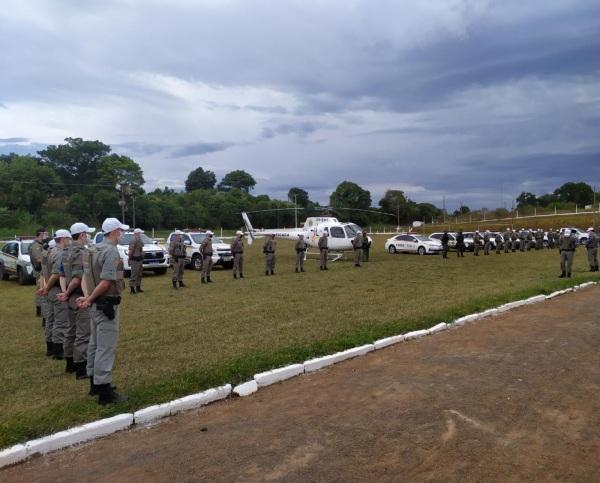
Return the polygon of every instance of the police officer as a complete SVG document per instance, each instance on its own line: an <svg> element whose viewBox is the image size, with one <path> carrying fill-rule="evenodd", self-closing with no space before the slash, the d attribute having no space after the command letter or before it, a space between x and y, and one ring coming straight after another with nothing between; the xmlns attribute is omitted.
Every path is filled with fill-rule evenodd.
<svg viewBox="0 0 600 483"><path fill-rule="evenodd" d="M352 244L354 248L354 261L355 267L361 267L362 251L362 235L361 231L357 231L356 235L352 241Z"/></svg>
<svg viewBox="0 0 600 483"><path fill-rule="evenodd" d="M276 246L275 235L271 233L267 238L263 246L263 252L265 255L265 275L275 275L274 271L275 265L275 254Z"/></svg>
<svg viewBox="0 0 600 483"><path fill-rule="evenodd" d="M599 270L598 263L598 239L596 235L593 226L587 229L588 234L588 238L585 244L587 251L588 262L589 262L591 272L596 272Z"/></svg>
<svg viewBox="0 0 600 483"><path fill-rule="evenodd" d="M533 234L533 230L531 228L526 231L527 242L526 247L526 251L530 251L532 247L534 238Z"/></svg>
<svg viewBox="0 0 600 483"><path fill-rule="evenodd" d="M456 236L456 249L457 257L464 257L465 245L464 239L464 235L462 229L459 229L459 230Z"/></svg>
<svg viewBox="0 0 600 483"><path fill-rule="evenodd" d="M141 236L144 232L142 229L136 228L133 233L133 238L128 247L128 262L130 266L130 282L129 280L130 294L143 293L141 285L143 274L143 266L144 254L143 250L144 246Z"/></svg>
<svg viewBox="0 0 600 483"><path fill-rule="evenodd" d="M297 241L296 241L295 246L296 258L295 269L295 273L304 272L304 264L305 254L307 249L307 245L304 239L304 235L300 233Z"/></svg>
<svg viewBox="0 0 600 483"><path fill-rule="evenodd" d="M559 278L571 278L574 255L576 247L575 230L565 233L561 237L559 241L560 264L561 268L561 274Z"/></svg>
<svg viewBox="0 0 600 483"><path fill-rule="evenodd" d="M544 233L541 229L538 228L535 235L536 250L540 250L543 249L543 245Z"/></svg>
<svg viewBox="0 0 600 483"><path fill-rule="evenodd" d="M44 318L45 308L44 306L46 302L45 297L41 296L37 292L40 287L40 279L42 267L42 257L44 249L43 244L44 239L48 236L47 232L45 228L38 228L36 231L36 236L29 249L30 260L33 268L33 275L36 281L35 303L36 307L36 317L42 317L42 325L43 327L45 322Z"/></svg>
<svg viewBox="0 0 600 483"><path fill-rule="evenodd" d="M108 218L101 224L104 237L103 241L86 251L83 257L85 284L84 282L84 296L77 299L77 304L80 309L90 309L90 316L91 322L87 364L87 374L90 378L90 395L98 395L98 404L103 405L125 401L127 397L116 392L112 384L112 373L119 333L121 292L125 287L123 271L124 267L116 245L123 232L130 227L123 224L116 218Z"/></svg>
<svg viewBox="0 0 600 483"><path fill-rule="evenodd" d="M54 308L48 299L46 288L51 275L52 268L51 265L51 258L56 246L56 243L54 239L45 240L44 249L42 254L41 275L39 280L40 286L37 293L45 300L45 313L44 311L45 326L46 356L53 356L55 351L53 342L52 341L52 335L54 323Z"/></svg>
<svg viewBox="0 0 600 483"><path fill-rule="evenodd" d="M318 246L320 254L320 270L328 270L327 264L328 260L328 238L329 232L326 227L323 231L321 236L318 241Z"/></svg>
<svg viewBox="0 0 600 483"><path fill-rule="evenodd" d="M504 245L504 253L509 253L509 252L511 248L511 229L507 227L505 232L503 233Z"/></svg>
<svg viewBox="0 0 600 483"><path fill-rule="evenodd" d="M489 230L485 230L483 237L484 247L484 255L488 255L490 254L491 240L491 235Z"/></svg>
<svg viewBox="0 0 600 483"><path fill-rule="evenodd" d="M443 234L441 238L442 248L442 257L447 260L447 256L449 248L449 235L447 230L444 230Z"/></svg>
<svg viewBox="0 0 600 483"><path fill-rule="evenodd" d="M212 259L213 253L212 240L213 242L213 231L208 230L201 244L200 248L200 252L202 256L203 263L202 264L202 268L201 283L211 283L211 272L213 263Z"/></svg>
<svg viewBox="0 0 600 483"><path fill-rule="evenodd" d="M77 305L76 300L83 296L82 282L84 269L83 264L83 256L87 249L86 246L89 241L89 234L94 232L96 228L90 228L84 223L76 223L71 226L70 231L73 241L69 249L64 251L63 263L66 285L66 289L56 297L63 302L67 302L69 317L69 325L65 335L65 340L63 345L64 355L66 362L66 372L74 372L77 379L87 379L87 352L90 333L90 320L89 309L80 309Z"/></svg>
<svg viewBox="0 0 600 483"><path fill-rule="evenodd" d="M547 248L550 249L554 248L554 235L553 228L550 228L548 232L547 233L548 243Z"/></svg>
<svg viewBox="0 0 600 483"><path fill-rule="evenodd" d="M511 241L511 248L513 253L516 252L518 244L519 237L515 229L513 228L511 231L510 239Z"/></svg>
<svg viewBox="0 0 600 483"><path fill-rule="evenodd" d="M243 232L238 230L236 233L236 237L231 245L231 251L234 258L233 263L233 279L244 278L243 273L243 257L244 249L243 236Z"/></svg>
<svg viewBox="0 0 600 483"><path fill-rule="evenodd" d="M479 231L476 231L473 237L474 243L474 256L478 256L481 245L483 241Z"/></svg>
<svg viewBox="0 0 600 483"><path fill-rule="evenodd" d="M525 251L527 247L527 234L524 228L522 228L519 233L519 248L521 252Z"/></svg>
<svg viewBox="0 0 600 483"><path fill-rule="evenodd" d="M171 239L171 243L169 245L169 254L173 262L173 276L172 281L174 289L178 289L177 285L179 282L179 287L185 287L183 280L183 273L185 262L185 245L181 239L182 231L176 230Z"/></svg>
<svg viewBox="0 0 600 483"><path fill-rule="evenodd" d="M50 268L50 275L45 287L42 291L40 295L47 295L49 303L52 305L53 315L52 339L53 347L53 359L58 360L62 360L64 356L63 348L65 333L69 324L67 303L60 300L56 297L66 288L65 282L63 264L63 252L70 245L71 239L71 235L68 230L60 229L55 233L54 237L56 245L49 259Z"/></svg>
<svg viewBox="0 0 600 483"><path fill-rule="evenodd" d="M496 254L500 254L501 252L503 240L503 238L502 236L498 231L495 236L496 252Z"/></svg>
<svg viewBox="0 0 600 483"><path fill-rule="evenodd" d="M362 259L364 263L369 261L369 254L371 243L369 239L367 231L363 231L362 238L362 249L363 255Z"/></svg>

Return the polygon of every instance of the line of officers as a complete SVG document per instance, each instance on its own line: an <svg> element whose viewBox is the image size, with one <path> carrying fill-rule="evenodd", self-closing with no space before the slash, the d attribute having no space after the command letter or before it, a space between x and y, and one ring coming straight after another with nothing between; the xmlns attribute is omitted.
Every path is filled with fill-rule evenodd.
<svg viewBox="0 0 600 483"><path fill-rule="evenodd" d="M117 248L118 240L129 227L115 218L108 218L102 223L103 241L88 247L89 237L95 230L80 222L73 224L69 230L63 229L57 230L52 238L48 238L48 232L43 228L38 229L30 250L30 256L36 279L36 298L37 314L42 316L46 346L46 356L56 360L66 360L65 372L74 375L77 380L89 380L89 396L98 396L98 403L102 405L124 401L127 397L118 393L111 380L119 333L121 293L125 286L123 264Z"/></svg>
<svg viewBox="0 0 600 483"><path fill-rule="evenodd" d="M168 249L173 265L172 285L174 289L186 286L183 280L186 254L186 246L182 239L184 232L176 230ZM201 283L212 283L211 274L213 263L213 251L212 242L214 234L209 230L203 240L199 249L202 264ZM231 246L231 251L233 258L233 279L244 278L243 270L244 264L244 244L242 231L237 231ZM354 253L354 263L356 267L360 267L362 262L368 262L371 243L367 232L358 231L352 241ZM276 242L274 233L266 237L262 249L265 259L265 276L275 276L276 251ZM304 235L300 234L294 246L295 254L295 273L305 272L304 263L309 245L306 243ZM328 244L329 232L327 227L319 238L318 243L320 266L320 270L328 270L329 242Z"/></svg>
<svg viewBox="0 0 600 483"><path fill-rule="evenodd" d="M473 234L474 248L474 255L478 256L482 248L485 255L489 255L492 247L492 237L494 241L496 254L500 254L502 250L506 253L519 251L523 252L532 249L540 250L544 248L544 238L547 237L547 249L553 249L558 248L560 256L560 263L561 273L560 278L571 278L574 256L578 243L577 230L566 230L562 233L550 229L546 234L542 229L532 230L521 229L518 233L515 229L507 228L503 234L497 232L493 235L488 229L482 235L478 230ZM594 228L587 228L588 237L585 244L590 271L594 272L598 271L598 249L599 241ZM464 257L465 243L463 231L459 230L456 236L456 248L457 256ZM450 238L448 231L444 231L441 238L443 258L447 258Z"/></svg>

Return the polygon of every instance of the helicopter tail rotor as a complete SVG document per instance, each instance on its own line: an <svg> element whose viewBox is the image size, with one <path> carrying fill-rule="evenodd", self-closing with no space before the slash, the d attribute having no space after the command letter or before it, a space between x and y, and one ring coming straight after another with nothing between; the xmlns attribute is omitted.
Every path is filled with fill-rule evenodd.
<svg viewBox="0 0 600 483"><path fill-rule="evenodd" d="M251 223L249 218L246 212L242 212L241 214L247 229L247 241L248 245L252 244L255 238L254 234L254 230Z"/></svg>

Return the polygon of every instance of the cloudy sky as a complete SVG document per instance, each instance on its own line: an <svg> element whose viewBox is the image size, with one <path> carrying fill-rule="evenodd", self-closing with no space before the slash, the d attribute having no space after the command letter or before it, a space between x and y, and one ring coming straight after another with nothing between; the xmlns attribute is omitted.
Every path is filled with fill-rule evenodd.
<svg viewBox="0 0 600 483"><path fill-rule="evenodd" d="M596 0L432 0L422 1L354 0L110 0L83 2L76 0L3 0L0 12L0 152L32 152L70 137L102 140L143 165L148 190L158 186L182 187L188 172L199 166L215 171L218 177L234 169L245 169L257 178L256 192L283 198L292 185L307 189L313 199L326 203L330 192L343 180L351 180L370 190L375 205L387 188L402 189L415 201L430 201L454 209L461 201L473 207L508 206L520 191L546 192L571 179L600 185L600 3Z"/></svg>

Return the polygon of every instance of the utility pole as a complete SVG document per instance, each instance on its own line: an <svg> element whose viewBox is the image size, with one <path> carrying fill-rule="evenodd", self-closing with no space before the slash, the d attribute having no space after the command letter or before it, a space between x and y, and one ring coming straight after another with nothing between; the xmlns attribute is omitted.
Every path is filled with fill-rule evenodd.
<svg viewBox="0 0 600 483"><path fill-rule="evenodd" d="M136 224L136 220L135 201L135 194L132 190L132 224L135 229Z"/></svg>
<svg viewBox="0 0 600 483"><path fill-rule="evenodd" d="M124 184L120 184L121 195L121 199L119 202L120 205L122 210L122 218L121 216L122 223L125 223L125 188Z"/></svg>
<svg viewBox="0 0 600 483"><path fill-rule="evenodd" d="M295 213L295 228L298 228L297 209L297 194L294 194Z"/></svg>
<svg viewBox="0 0 600 483"><path fill-rule="evenodd" d="M443 197L443 222L445 225L446 221L446 209L445 194Z"/></svg>

